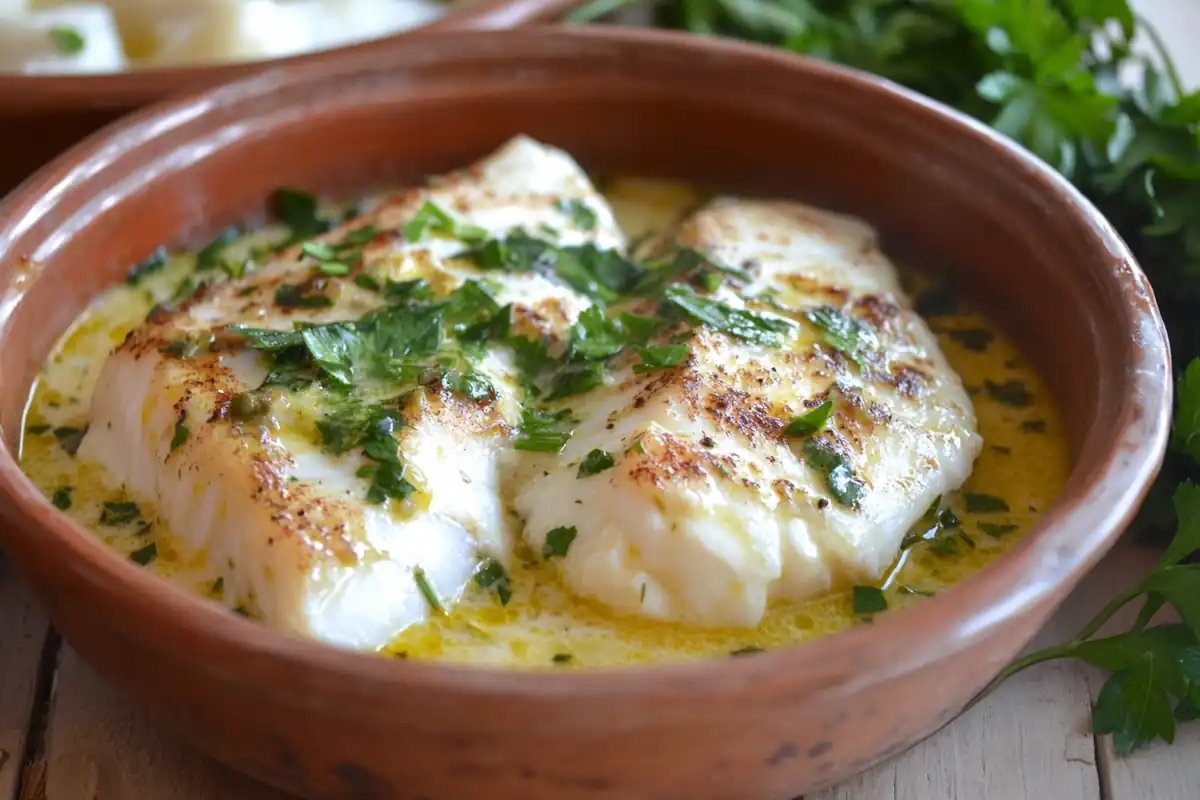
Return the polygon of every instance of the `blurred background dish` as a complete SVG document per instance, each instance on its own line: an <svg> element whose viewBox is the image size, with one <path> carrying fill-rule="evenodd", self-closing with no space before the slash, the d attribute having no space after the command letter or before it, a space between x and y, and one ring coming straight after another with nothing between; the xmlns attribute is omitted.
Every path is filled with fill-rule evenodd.
<svg viewBox="0 0 1200 800"><path fill-rule="evenodd" d="M172 95L207 87L285 62L304 61L335 48L365 52L391 48L398 38L435 30L497 29L562 18L579 0L245 0L112 0L108 2L77 2L57 0L0 0L0 153L0 195L10 189L59 152L105 124L137 108Z"/></svg>

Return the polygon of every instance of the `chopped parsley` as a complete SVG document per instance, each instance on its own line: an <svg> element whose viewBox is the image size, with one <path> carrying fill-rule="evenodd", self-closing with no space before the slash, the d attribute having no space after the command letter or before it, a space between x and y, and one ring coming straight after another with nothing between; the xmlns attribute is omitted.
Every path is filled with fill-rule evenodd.
<svg viewBox="0 0 1200 800"><path fill-rule="evenodd" d="M664 301L668 307L678 311L687 319L752 343L776 348L783 344L783 335L793 329L793 323L781 317L769 316L745 309L734 308L718 301L699 296L689 286L677 285L666 289Z"/></svg>
<svg viewBox="0 0 1200 800"><path fill-rule="evenodd" d="M511 598L511 585L509 576L501 563L494 559L488 559L479 567L474 576L475 583L483 589L493 591L502 606L506 606Z"/></svg>
<svg viewBox="0 0 1200 800"><path fill-rule="evenodd" d="M584 458L580 464L577 475L580 479L592 476L613 467L615 463L613 456L609 453L601 449L592 449Z"/></svg>
<svg viewBox="0 0 1200 800"><path fill-rule="evenodd" d="M99 523L106 526L119 526L126 525L140 518L140 509L136 503L127 501L107 501L103 505Z"/></svg>
<svg viewBox="0 0 1200 800"><path fill-rule="evenodd" d="M57 427L53 429L53 434L58 442L69 455L74 456L77 452L82 443L83 439L87 432L87 426L83 428L67 427Z"/></svg>
<svg viewBox="0 0 1200 800"><path fill-rule="evenodd" d="M68 486L58 488L54 492L51 501L54 506L61 510L68 510L72 505L72 501L73 488Z"/></svg>
<svg viewBox="0 0 1200 800"><path fill-rule="evenodd" d="M283 308L322 308L334 306L334 300L320 290L325 288L317 282L311 282L303 285L284 283L279 286L274 295L274 303Z"/></svg>
<svg viewBox="0 0 1200 800"><path fill-rule="evenodd" d="M547 533L542 551L543 557L547 559L566 556L577 535L577 527L571 526L569 527L557 527Z"/></svg>
<svg viewBox="0 0 1200 800"><path fill-rule="evenodd" d="M575 422L569 409L553 412L532 408L525 408L522 413L522 420L514 446L518 450L556 453L560 451L572 435L572 431L564 431L563 426Z"/></svg>
<svg viewBox="0 0 1200 800"><path fill-rule="evenodd" d="M415 215L403 228L403 236L410 242L419 242L428 234L441 235L468 243L480 242L487 237L487 231L477 226L462 224L458 222L447 212L432 202L426 200Z"/></svg>
<svg viewBox="0 0 1200 800"><path fill-rule="evenodd" d="M886 611L888 607L886 597L881 589L868 586L854 586L852 590L852 597L853 613L860 615L868 615Z"/></svg>
<svg viewBox="0 0 1200 800"><path fill-rule="evenodd" d="M126 283L131 286L135 286L148 277L163 270L167 263L168 256L165 248L160 247L150 256L132 268L126 276Z"/></svg>
<svg viewBox="0 0 1200 800"><path fill-rule="evenodd" d="M444 615L446 611L435 589L428 579L424 570L419 566L415 566L412 571L414 581L419 591L432 611L440 615Z"/></svg>
<svg viewBox="0 0 1200 800"><path fill-rule="evenodd" d="M1047 427L1046 421L1042 420L1027 420L1022 422L1020 426L1022 430L1033 433L1044 433Z"/></svg>
<svg viewBox="0 0 1200 800"><path fill-rule="evenodd" d="M272 211L291 231L292 237L289 241L293 242L319 235L328 231L336 224L334 220L322 217L319 212L319 201L314 195L294 188L282 187L274 192L271 203Z"/></svg>
<svg viewBox="0 0 1200 800"><path fill-rule="evenodd" d="M684 363L688 357L691 349L685 344L666 344L668 345L640 346L634 348L641 359L641 363L633 365L634 373L642 373L651 371L673 369Z"/></svg>
<svg viewBox="0 0 1200 800"><path fill-rule="evenodd" d="M988 523L984 522L979 524L979 528L986 534L994 538L999 538L1018 529L1018 526L1014 524L1006 524Z"/></svg>
<svg viewBox="0 0 1200 800"><path fill-rule="evenodd" d="M559 665L565 665L571 663L573 660L573 656L569 653L555 653L552 658L552 663Z"/></svg>
<svg viewBox="0 0 1200 800"><path fill-rule="evenodd" d="M190 435L190 431L186 423L186 411L176 422L174 426L173 437L170 446L170 452L172 452L186 442Z"/></svg>
<svg viewBox="0 0 1200 800"><path fill-rule="evenodd" d="M224 253L227 247L238 239L243 234L238 226L231 226L220 233L196 254L195 271L200 272L222 268L224 260Z"/></svg>
<svg viewBox="0 0 1200 800"><path fill-rule="evenodd" d="M230 325L224 329L245 338L249 346L255 349L271 351L283 350L303 345L305 340L301 331L279 331L267 329L261 329L243 325Z"/></svg>
<svg viewBox="0 0 1200 800"><path fill-rule="evenodd" d="M756 654L765 652L764 648L756 645L748 645L732 651L729 655L738 657Z"/></svg>
<svg viewBox="0 0 1200 800"><path fill-rule="evenodd" d="M155 560L158 555L157 547L155 543L151 543L139 549L134 551L130 555L130 559L141 566L146 566Z"/></svg>
<svg viewBox="0 0 1200 800"><path fill-rule="evenodd" d="M987 379L985 386L989 395L999 402L1015 407L1025 407L1031 405L1034 399L1032 394L1023 382L1016 380L1009 380L999 384Z"/></svg>
<svg viewBox="0 0 1200 800"><path fill-rule="evenodd" d="M874 346L874 334L867 325L833 306L821 306L806 312L805 317L822 332L822 339L828 345L861 365L865 363L865 354Z"/></svg>
<svg viewBox="0 0 1200 800"><path fill-rule="evenodd" d="M834 411L834 399L830 397L804 414L793 419L785 429L784 434L790 438L797 438L809 436L823 429Z"/></svg>
<svg viewBox="0 0 1200 800"><path fill-rule="evenodd" d="M848 460L823 439L810 438L805 440L803 450L805 461L825 474L827 486L831 494L838 503L848 506L856 506L866 493L866 483L855 475Z"/></svg>
<svg viewBox="0 0 1200 800"><path fill-rule="evenodd" d="M26 427L26 433L34 435L41 435L51 430L51 426L46 424L34 424Z"/></svg>
<svg viewBox="0 0 1200 800"><path fill-rule="evenodd" d="M581 199L564 199L556 203L556 208L564 213L575 226L586 231L595 230L598 220L596 213Z"/></svg>
<svg viewBox="0 0 1200 800"><path fill-rule="evenodd" d="M964 348L974 352L985 352L995 337L992 332L984 329L955 329L947 331L947 335L953 340L961 344Z"/></svg>
<svg viewBox="0 0 1200 800"><path fill-rule="evenodd" d="M987 513L1006 512L1010 510L1008 503L1002 498L985 494L968 492L964 494L965 506L968 513Z"/></svg>
<svg viewBox="0 0 1200 800"><path fill-rule="evenodd" d="M86 41L83 35L74 28L62 26L56 26L48 30L48 36L57 51L63 55L77 55L83 52L86 46Z"/></svg>

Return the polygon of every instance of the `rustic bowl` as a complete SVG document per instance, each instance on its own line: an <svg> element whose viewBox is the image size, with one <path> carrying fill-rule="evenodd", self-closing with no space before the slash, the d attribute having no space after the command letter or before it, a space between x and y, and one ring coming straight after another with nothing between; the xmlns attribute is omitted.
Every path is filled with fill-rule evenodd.
<svg viewBox="0 0 1200 800"><path fill-rule="evenodd" d="M209 87L260 71L266 67L320 62L347 52L364 53L387 50L416 34L439 31L508 28L539 21L558 20L582 0L465 0L460 8L430 24L366 42L288 58L157 69L141 69L113 74L91 75L43 75L31 76L0 72L0 196L55 155L92 132L136 108L173 96Z"/></svg>
<svg viewBox="0 0 1200 800"><path fill-rule="evenodd" d="M107 680L206 752L272 784L309 796L375 798L787 798L836 781L912 744L953 717L1034 634L1091 565L1114 543L1157 470L1167 435L1171 396L1167 345L1150 287L1118 236L1081 196L1037 159L954 112L872 77L754 47L657 32L533 29L421 36L389 50L304 62L139 113L79 145L38 173L0 207L0 490L5 524L0 536L68 642ZM14 458L29 387L53 343L89 300L164 241L187 241L263 210L270 189L285 183L341 192L444 170L480 156L520 131L568 148L589 169L682 179L727 190L791 195L860 214L882 226L891 252L923 252L987 307L1041 366L1063 411L1075 465L1066 490L1031 533L995 563L934 599L814 643L748 657L672 666L536 674L405 662L341 651L267 630L147 575L51 506L19 470Z"/></svg>

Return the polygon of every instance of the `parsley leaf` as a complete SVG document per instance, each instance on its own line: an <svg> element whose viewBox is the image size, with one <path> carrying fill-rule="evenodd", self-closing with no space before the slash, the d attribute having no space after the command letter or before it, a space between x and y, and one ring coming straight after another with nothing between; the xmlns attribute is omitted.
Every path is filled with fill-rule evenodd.
<svg viewBox="0 0 1200 800"><path fill-rule="evenodd" d="M825 474L827 486L831 494L838 503L848 506L857 505L866 493L866 483L855 475L848 459L836 451L833 446L821 439L810 438L804 441L803 452L805 461Z"/></svg>
<svg viewBox="0 0 1200 800"><path fill-rule="evenodd" d="M482 588L494 591L501 605L506 606L511 598L511 585L509 576L501 563L493 559L488 559L480 565L474 576L475 583Z"/></svg>
<svg viewBox="0 0 1200 800"><path fill-rule="evenodd" d="M578 470L577 477L582 479L597 474L613 467L615 463L613 456L609 453L600 449L592 449L581 462Z"/></svg>
<svg viewBox="0 0 1200 800"><path fill-rule="evenodd" d="M793 323L781 317L770 316L744 309L737 309L715 300L697 295L691 288L684 285L676 285L667 289L664 296L665 303L680 312L691 321L750 342L776 348L783 344L783 334L792 331Z"/></svg>
<svg viewBox="0 0 1200 800"><path fill-rule="evenodd" d="M558 453L564 447L573 431L562 429L574 421L569 409L553 412L532 408L525 408L522 413L522 420L514 446L517 450Z"/></svg>
<svg viewBox="0 0 1200 800"><path fill-rule="evenodd" d="M78 55L86 48L86 41L82 34L74 28L62 26L58 26L48 29L48 35L52 43L61 55Z"/></svg>
<svg viewBox="0 0 1200 800"><path fill-rule="evenodd" d="M834 410L834 399L830 396L819 405L804 414L793 419L785 429L784 435L791 438L796 438L809 436L819 431L824 427Z"/></svg>
<svg viewBox="0 0 1200 800"><path fill-rule="evenodd" d="M426 200L415 215L403 228L404 238L410 242L419 242L428 234L436 234L469 243L481 241L487 237L487 232L479 227L458 222L454 217L431 201Z"/></svg>
<svg viewBox="0 0 1200 800"><path fill-rule="evenodd" d="M543 557L547 559L565 556L577 535L577 527L571 526L569 527L557 527L547 533L543 547Z"/></svg>
<svg viewBox="0 0 1200 800"><path fill-rule="evenodd" d="M854 614L865 615L879 613L887 610L888 606L886 598L882 590L875 587L855 585L852 589L852 603Z"/></svg>
<svg viewBox="0 0 1200 800"><path fill-rule="evenodd" d="M669 344L665 345L634 347L642 362L634 365L632 370L636 373L642 373L652 371L673 369L683 364L687 359L691 351L687 344Z"/></svg>

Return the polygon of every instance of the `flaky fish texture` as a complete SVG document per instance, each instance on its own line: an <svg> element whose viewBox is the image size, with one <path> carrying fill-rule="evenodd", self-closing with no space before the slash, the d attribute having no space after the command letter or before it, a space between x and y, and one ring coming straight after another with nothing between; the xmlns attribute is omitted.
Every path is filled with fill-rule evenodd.
<svg viewBox="0 0 1200 800"><path fill-rule="evenodd" d="M702 626L754 626L772 598L801 599L836 585L876 580L895 559L903 536L937 497L963 485L981 445L970 400L926 325L913 310L869 226L797 203L718 198L647 248L690 248L732 276L704 298L682 283L673 290L683 314L664 314L657 298L613 298L611 309L663 320L650 346L688 345L683 362L647 370L633 347L618 354L599 387L561 400L540 399L544 409L561 412L572 436L558 453L516 448L526 383L509 344L487 347L474 366L495 389L483 403L433 383L405 395L396 437L414 497L402 506L367 502L361 475L371 465L361 450L332 455L315 434L320 387L277 394L263 415L239 413L234 400L263 384L270 363L257 351L235 346L181 359L163 351L182 338L221 333L231 324L291 332L297 324L357 319L381 306L381 295L344 276L316 276L310 255L294 246L241 278L209 287L174 311L154 314L109 358L99 379L81 455L97 460L134 494L154 500L182 561L223 582L228 604L243 604L270 626L354 648L381 648L407 627L454 605L485 558L514 567L516 549L557 560L568 588L620 612ZM550 270L480 270L451 236L408 241L401 232L429 200L464 224L501 239L514 230L538 231L558 246L589 244L623 253L627 244L611 210L579 166L563 152L520 136L477 165L392 197L321 240L334 243L369 225L378 230L362 254L373 275L397 281L421 278L441 296L469 281L484 281L498 306L512 305L512 332L544 342L551 354L562 354L581 315L595 303ZM706 321L705 302L770 320L773 340L766 343ZM279 308L276 293L317 282L335 299L328 306ZM612 458L614 466L585 475L579 465L596 450ZM793 419L824 417L808 431Z"/></svg>
<svg viewBox="0 0 1200 800"><path fill-rule="evenodd" d="M156 502L159 517L172 532L183 562L199 564L222 583L230 605L243 605L270 626L357 648L378 648L432 611L413 574L416 569L446 605L458 597L484 554L507 561L512 546L502 504L500 462L519 412L513 410L511 370L501 355L480 365L498 387L500 401L488 407L437 389L415 393L406 405L399 439L409 478L420 487L420 512L400 516L366 501L356 471L366 463L361 454L329 455L313 445L312 418L302 396L276 399L269 420L237 421L230 410L232 398L258 388L267 372L255 351L236 350L180 359L163 352L175 340L237 324L289 331L297 321L315 323L356 318L378 306L379 296L346 280L336 281L337 301L331 307L281 309L272 300L280 286L311 280L312 262L294 247L246 278L215 285L171 313L159 313L134 332L106 363L93 396L90 427L80 453L101 463L115 481ZM610 211L585 174L565 153L520 137L475 166L437 181L429 188L403 193L352 223L353 229L373 225L381 232L364 254L384 274L399 281L419 277L444 290L458 285L473 270L446 258L462 249L461 243L440 238L413 244L396 235L429 199L462 221L499 235L515 225L554 227L561 243L622 247L624 242ZM569 325L587 301L538 274L491 275L498 302L510 304L527 325ZM597 222L586 231L572 227L564 202L577 200L593 210ZM348 231L338 229L324 238L338 242Z"/></svg>
<svg viewBox="0 0 1200 800"><path fill-rule="evenodd" d="M536 547L546 531L571 524L578 534L562 565L567 582L577 591L621 611L709 626L754 626L772 598L802 599L836 584L876 580L893 561L905 534L939 495L957 489L969 475L981 445L971 402L928 328L902 294L893 265L881 253L873 230L858 221L794 203L719 198L684 221L676 235L678 242L743 272L749 280L735 291L726 284L715 297L737 309L749 298L768 298L796 318L814 312L820 320L857 326L859 365L830 344L817 325L796 323L780 348L753 344L702 328L693 336L688 362L671 371L637 373L627 364L608 387L572 404L579 423L563 451L535 470L516 500ZM825 430L805 440L785 436L786 423L832 398L836 408ZM579 481L570 465L595 448L617 454L614 468ZM850 494L859 496L854 504L835 501Z"/></svg>

